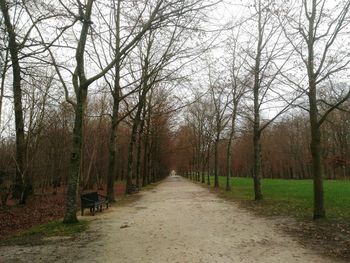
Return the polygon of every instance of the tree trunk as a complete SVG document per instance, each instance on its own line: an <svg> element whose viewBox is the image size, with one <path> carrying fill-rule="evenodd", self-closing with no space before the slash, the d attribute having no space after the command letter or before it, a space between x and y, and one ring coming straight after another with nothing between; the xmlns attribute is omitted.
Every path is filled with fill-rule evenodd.
<svg viewBox="0 0 350 263"><path fill-rule="evenodd" d="M218 151L219 139L219 135L218 135L215 141L215 145L214 162L214 188L218 188L219 186L218 169Z"/></svg>
<svg viewBox="0 0 350 263"><path fill-rule="evenodd" d="M200 167L200 163L201 157L200 159L201 147L201 142L202 144L201 137L201 133L199 129L198 138L198 143L196 149L196 181L200 182L200 169L201 171Z"/></svg>
<svg viewBox="0 0 350 263"><path fill-rule="evenodd" d="M227 180L226 181L226 190L229 191L231 190L230 178L232 177L232 143L235 132L235 125L237 108L238 101L237 103L235 100L234 105L235 103L232 115L231 124L231 131L230 133L229 140L227 148L227 152L226 167L227 168L226 173Z"/></svg>
<svg viewBox="0 0 350 263"><path fill-rule="evenodd" d="M210 186L210 145L211 143L208 144L207 154L206 159L207 157L207 185Z"/></svg>
<svg viewBox="0 0 350 263"><path fill-rule="evenodd" d="M309 19L308 42L308 53L307 68L309 83L309 91L308 93L310 110L309 111L311 134L311 141L310 145L312 158L312 173L313 177L314 197L314 219L325 218L324 200L323 181L323 174L321 152L321 132L319 123L318 118L317 95L317 83L316 85L317 74L315 74L314 63L315 56L314 55L314 46L315 42L314 29L314 25L316 22L316 8L317 4L315 0L312 0L312 8L311 15Z"/></svg>
<svg viewBox="0 0 350 263"><path fill-rule="evenodd" d="M149 125L148 116L147 119L147 130L145 135L144 146L144 153L143 172L143 176L142 185L143 187L150 183L148 169L148 165L149 161L148 157L149 145Z"/></svg>
<svg viewBox="0 0 350 263"><path fill-rule="evenodd" d="M136 138L136 129L133 127L136 125L133 125L132 133L131 136L128 149L128 159L127 166L126 185L126 194L129 194L129 190L132 184L133 184L132 179L133 174L132 176L133 169L132 171L133 161L133 157L134 145Z"/></svg>
<svg viewBox="0 0 350 263"><path fill-rule="evenodd" d="M226 168L226 191L230 191L231 189L230 180L231 176L232 162L232 137L230 136L229 142L227 147L227 151Z"/></svg>
<svg viewBox="0 0 350 263"><path fill-rule="evenodd" d="M120 60L117 60L115 66L115 77L114 81L113 102L112 118L111 125L111 129L109 143L109 158L108 163L107 186L107 197L110 202L115 202L115 197L114 188L116 168L117 139L117 135L119 120L119 107L121 90L120 83L120 72L121 68L120 64ZM120 2L118 0L117 5L115 12L115 34L116 38L115 49L115 54L117 57L120 53Z"/></svg>
<svg viewBox="0 0 350 263"><path fill-rule="evenodd" d="M10 51L6 50L6 54L4 59L5 59L1 76L0 93L0 129L1 127L2 114L3 102L5 87L5 82L7 70L9 56L9 52Z"/></svg>
<svg viewBox="0 0 350 263"><path fill-rule="evenodd" d="M253 168L254 176L253 174L254 180L254 186L255 200L262 200L263 198L263 196L261 190L261 151L260 136L260 132L256 133L258 134L254 134L253 145L254 143L254 163Z"/></svg>
<svg viewBox="0 0 350 263"><path fill-rule="evenodd" d="M147 107L151 107L150 103L146 103L146 96L144 99L144 103L142 111L142 119L141 121L139 135L138 140L138 144L137 163L137 170L136 168L137 178L138 176L141 180L141 159L142 141L143 135L145 128L145 124L147 112ZM146 143L144 143L144 152L143 157L144 155L143 166L142 184L142 188L148 184L146 177L146 166L146 147L147 149ZM148 127L146 127L147 129L146 135L148 136ZM144 140L146 141L147 139L147 145L148 143L148 138Z"/></svg>
<svg viewBox="0 0 350 263"><path fill-rule="evenodd" d="M81 151L82 147L83 127L83 115L85 111L86 102L87 94L87 88L80 88L77 97L77 102L75 110L75 119L73 133L72 151L71 154L69 171L68 184L67 194L66 201L66 209L64 218L63 223L74 223L78 222L76 214L77 210L76 201L78 190L80 171Z"/></svg>
<svg viewBox="0 0 350 263"><path fill-rule="evenodd" d="M260 73L261 55L263 43L263 39L264 33L262 23L261 0L258 3L259 7L258 20L258 33L259 31L258 40L257 51L255 59L254 76L254 85L253 89L254 103L254 111L253 136L254 158L253 170L254 186L255 200L262 200L263 198L261 187L261 145L260 140L261 136L260 125L260 103L259 99L260 89Z"/></svg>
<svg viewBox="0 0 350 263"><path fill-rule="evenodd" d="M116 91L114 93L112 119L111 129L109 143L109 159L108 163L107 186L107 197L110 202L114 202L115 200L114 186L115 178L116 164L117 142L118 119L119 109L119 87L115 87ZM119 69L115 71L119 74ZM119 84L116 83L118 86Z"/></svg>
<svg viewBox="0 0 350 263"><path fill-rule="evenodd" d="M205 158L206 160L205 156L205 152L203 150L202 157L202 161L201 176L201 183L203 183L204 185L205 181L205 169L206 165Z"/></svg>
<svg viewBox="0 0 350 263"><path fill-rule="evenodd" d="M321 133L320 128L318 122L318 114L316 92L316 85L314 80L311 80L310 83L309 99L310 107L310 112L311 140L310 149L311 147L312 163L313 184L314 192L314 219L325 218L324 198L323 181L323 171L321 153Z"/></svg>
<svg viewBox="0 0 350 263"><path fill-rule="evenodd" d="M143 116L141 121L139 130L138 135L137 152L137 156L136 173L136 185L137 185L139 189L141 185L140 180L141 161L141 153L142 139L142 135L144 127L144 119L145 115L143 112Z"/></svg>
<svg viewBox="0 0 350 263"><path fill-rule="evenodd" d="M153 172L154 162L153 156L152 153L154 150L154 144L153 131L151 130L150 133L150 143L149 150L147 155L148 163L148 171L149 181L153 183L155 183L155 177ZM150 128L150 129L152 129L151 125Z"/></svg>
<svg viewBox="0 0 350 263"><path fill-rule="evenodd" d="M85 111L88 89L89 84L86 82L84 58L85 48L90 25L92 25L86 21L90 21L92 10L94 0L88 0L86 4L84 16L84 23L83 21L75 56L76 62L76 67L73 76L73 83L76 94L75 117L73 132L72 150L71 154L69 171L67 195L66 200L66 209L63 223L74 223L78 222L76 214L77 210L76 201L78 190L80 172L83 131L83 120Z"/></svg>
<svg viewBox="0 0 350 263"><path fill-rule="evenodd" d="M134 151L134 146L136 142L136 137L140 123L141 112L143 108L145 99L146 99L146 95L148 90L147 84L145 84L142 90L142 94L140 94L139 99L137 110L133 123L131 136L128 151L128 160L127 173L126 192L128 195L128 190L132 184L132 180ZM146 80L143 81L147 82Z"/></svg>
<svg viewBox="0 0 350 263"><path fill-rule="evenodd" d="M5 0L1 0L0 3L1 12L3 12L4 22L8 36L8 45L11 57L13 78L13 93L14 103L16 139L16 172L15 183L14 187L13 194L15 198L19 198L19 203L24 204L26 200L28 194L28 190L29 186L26 186L25 171L25 159L26 154L25 149L25 142L24 125L23 114L21 80L21 66L20 66L18 54L20 50L18 44L16 40L16 34L12 24L9 12L8 6Z"/></svg>

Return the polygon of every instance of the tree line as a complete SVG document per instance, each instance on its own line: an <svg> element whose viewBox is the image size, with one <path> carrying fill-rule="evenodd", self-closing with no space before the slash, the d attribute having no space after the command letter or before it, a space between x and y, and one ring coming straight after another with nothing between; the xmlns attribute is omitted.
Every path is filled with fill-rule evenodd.
<svg viewBox="0 0 350 263"><path fill-rule="evenodd" d="M64 223L77 222L77 196L79 189L105 184L109 201L114 202L114 184L117 179L125 179L127 193L133 183L140 187L159 180L168 174L169 165L165 154L171 126L171 114L177 106L173 98L173 91L186 76L183 72L184 65L194 57L199 48L192 39L196 36L205 9L212 7L212 3L195 0L158 0L132 1L66 0L52 1L38 0L20 1L0 0L1 57L0 69L1 77L0 115L1 141L1 183L10 185L8 191L23 205L31 193L40 187L66 185L67 191L66 208Z"/></svg>
<svg viewBox="0 0 350 263"><path fill-rule="evenodd" d="M256 0L248 3L243 9L247 15L228 26L227 33L222 39L223 54L212 54L203 60L208 66L194 98L196 102L186 110L182 127L179 128L175 147L179 153L176 162L182 175L191 175L196 181L209 182L209 176L214 175L214 187L219 187L218 175L227 176L226 189L230 190L230 176L252 176L254 183L255 200L263 200L262 178L312 178L314 189L314 219L325 218L323 178L349 178L349 104L350 92L348 75L350 62L349 52L345 46L349 43L349 13L350 1L340 1L333 3L324 0L300 1L262 1Z"/></svg>
<svg viewBox="0 0 350 263"><path fill-rule="evenodd" d="M277 122L268 127L263 136L261 141L262 153L262 178L301 179L312 179L312 170L309 143L310 138L308 121L307 116L301 114L293 116L283 117ZM329 120L323 128L321 132L324 139L322 157L324 169L324 179L350 180L350 170L349 155L350 143L348 133L350 127L348 113L342 112L334 112L329 118ZM253 177L252 127L246 122L237 132L236 136L231 144L229 139L230 135L228 129L219 141L218 148L218 172L219 176L227 176L228 172L230 177ZM200 161L205 166L197 168L199 156L193 156L198 153L193 148L199 145L198 138L193 134L198 131L193 131L194 127L190 124L184 124L178 131L174 150L177 156L174 161L182 174L189 172L194 175L197 171L205 176L208 174L214 175L214 150L212 146L209 150L209 157L204 155ZM232 151L231 156L228 153L228 149ZM205 177L202 182L207 182ZM201 180L201 176L195 178ZM233 186L227 185L230 189Z"/></svg>

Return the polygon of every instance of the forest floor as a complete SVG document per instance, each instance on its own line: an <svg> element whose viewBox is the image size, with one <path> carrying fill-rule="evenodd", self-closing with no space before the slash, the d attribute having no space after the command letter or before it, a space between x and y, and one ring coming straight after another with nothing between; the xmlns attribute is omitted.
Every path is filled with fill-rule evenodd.
<svg viewBox="0 0 350 263"><path fill-rule="evenodd" d="M286 263L297 262L318 263L343 262L321 255L320 251L308 249L294 237L281 230L280 224L294 224L287 219L268 219L257 216L247 210L240 208L237 203L221 198L207 189L177 176L168 178L156 187L131 197L130 201L115 205L94 216L84 216L84 220L92 220L88 230L74 237L52 237L39 244L16 245L0 247L0 262L119 262L123 263L144 262L160 263L169 262L190 263L201 262L245 262L249 263L258 262L282 262Z"/></svg>
<svg viewBox="0 0 350 263"><path fill-rule="evenodd" d="M17 205L15 200L9 199L6 206L0 206L0 242L8 237L37 225L45 223L62 218L64 214L66 194L65 195L66 185L56 189L46 189L30 196L25 205ZM115 186L115 191L118 197L124 194L125 190L125 184L121 182L117 182ZM89 191L95 190L102 194L106 194L105 190L90 189Z"/></svg>

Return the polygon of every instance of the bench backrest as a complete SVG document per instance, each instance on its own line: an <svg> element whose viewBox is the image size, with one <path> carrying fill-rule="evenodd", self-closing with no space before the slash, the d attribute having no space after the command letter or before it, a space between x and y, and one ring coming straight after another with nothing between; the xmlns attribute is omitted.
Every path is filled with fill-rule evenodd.
<svg viewBox="0 0 350 263"><path fill-rule="evenodd" d="M81 194L81 198L83 202L84 199L88 199L94 201L98 201L99 199L98 197L98 193L96 192L89 192L91 193L87 193Z"/></svg>

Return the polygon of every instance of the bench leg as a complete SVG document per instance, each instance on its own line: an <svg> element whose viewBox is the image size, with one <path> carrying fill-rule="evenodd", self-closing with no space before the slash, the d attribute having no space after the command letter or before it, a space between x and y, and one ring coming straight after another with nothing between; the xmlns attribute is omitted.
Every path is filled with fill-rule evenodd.
<svg viewBox="0 0 350 263"><path fill-rule="evenodd" d="M93 210L93 217L95 214L96 209L94 205Z"/></svg>
<svg viewBox="0 0 350 263"><path fill-rule="evenodd" d="M84 214L84 209L82 205L81 210L81 216L85 215Z"/></svg>

